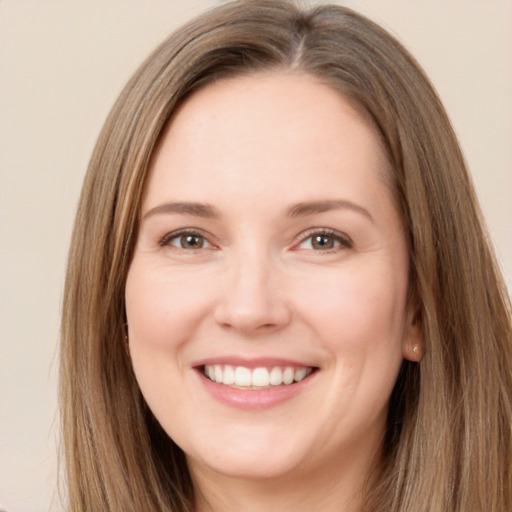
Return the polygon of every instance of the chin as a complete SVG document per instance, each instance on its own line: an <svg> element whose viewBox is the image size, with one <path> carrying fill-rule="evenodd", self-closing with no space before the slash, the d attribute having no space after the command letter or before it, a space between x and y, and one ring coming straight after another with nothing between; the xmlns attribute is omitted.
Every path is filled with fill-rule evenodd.
<svg viewBox="0 0 512 512"><path fill-rule="evenodd" d="M304 457L302 456L303 450L298 442L293 442L288 435L287 443L277 436L272 439L258 439L247 437L239 443L231 442L222 443L220 439L214 446L209 445L200 450L192 450L188 452L187 459L192 473L199 467L228 477L252 480L262 480L282 477L293 473L299 468L303 468Z"/></svg>

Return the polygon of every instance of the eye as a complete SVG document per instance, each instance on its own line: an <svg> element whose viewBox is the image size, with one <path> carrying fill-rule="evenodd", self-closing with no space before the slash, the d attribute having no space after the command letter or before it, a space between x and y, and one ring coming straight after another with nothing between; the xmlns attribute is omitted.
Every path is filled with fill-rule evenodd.
<svg viewBox="0 0 512 512"><path fill-rule="evenodd" d="M159 243L162 247L169 246L186 250L197 250L207 248L213 248L212 244L208 242L205 236L200 233L192 231L180 231L178 232L173 232L166 235Z"/></svg>
<svg viewBox="0 0 512 512"><path fill-rule="evenodd" d="M352 247L352 243L349 238L341 234L331 230L321 230L307 233L297 247L299 249L305 249L317 251L332 252L340 249Z"/></svg>

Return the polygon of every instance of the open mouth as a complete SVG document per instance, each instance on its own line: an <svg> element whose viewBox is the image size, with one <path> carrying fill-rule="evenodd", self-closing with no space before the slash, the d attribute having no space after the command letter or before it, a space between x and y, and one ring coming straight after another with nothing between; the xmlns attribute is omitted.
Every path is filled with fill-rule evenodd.
<svg viewBox="0 0 512 512"><path fill-rule="evenodd" d="M216 383L225 385L237 389L249 389L256 390L269 389L280 386L288 386L301 382L318 369L314 367L278 366L249 368L241 366L214 364L202 366L202 373L210 380Z"/></svg>

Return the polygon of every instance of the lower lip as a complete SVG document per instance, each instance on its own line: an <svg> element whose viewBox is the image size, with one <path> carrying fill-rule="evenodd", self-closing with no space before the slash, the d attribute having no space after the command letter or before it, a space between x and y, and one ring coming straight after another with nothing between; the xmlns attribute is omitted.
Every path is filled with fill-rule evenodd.
<svg viewBox="0 0 512 512"><path fill-rule="evenodd" d="M316 373L315 371L303 380L294 384L277 386L260 390L248 389L237 389L221 384L212 381L199 371L200 380L205 388L216 400L225 405L243 410L255 410L271 408L291 399L302 393L314 377Z"/></svg>

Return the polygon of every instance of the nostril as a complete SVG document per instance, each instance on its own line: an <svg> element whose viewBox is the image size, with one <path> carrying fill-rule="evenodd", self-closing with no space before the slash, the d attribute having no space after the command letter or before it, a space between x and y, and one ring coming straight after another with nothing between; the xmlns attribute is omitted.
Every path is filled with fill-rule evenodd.
<svg viewBox="0 0 512 512"><path fill-rule="evenodd" d="M245 295L241 294L236 295L232 295L219 302L213 313L215 320L219 326L226 330L233 330L246 333L259 332L269 332L283 328L290 322L292 316L287 304L279 298L270 297L252 296L249 292Z"/></svg>

